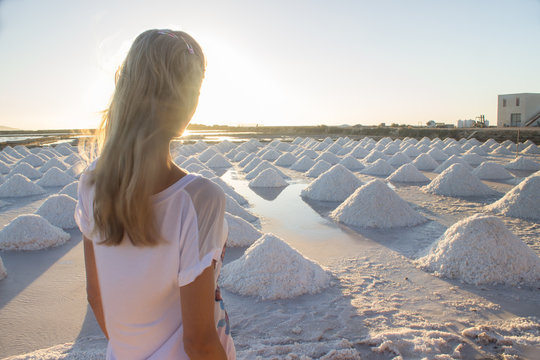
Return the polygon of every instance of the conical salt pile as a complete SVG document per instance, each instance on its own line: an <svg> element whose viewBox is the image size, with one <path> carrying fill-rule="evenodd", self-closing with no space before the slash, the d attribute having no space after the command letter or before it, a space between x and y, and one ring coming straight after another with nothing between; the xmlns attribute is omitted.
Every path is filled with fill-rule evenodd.
<svg viewBox="0 0 540 360"><path fill-rule="evenodd" d="M72 198L77 199L78 197L78 181L73 181L73 182L63 187L59 192L59 194L65 194L72 197Z"/></svg>
<svg viewBox="0 0 540 360"><path fill-rule="evenodd" d="M7 271L4 265L1 256L0 258L0 280L5 279L3 278L7 277Z"/></svg>
<svg viewBox="0 0 540 360"><path fill-rule="evenodd" d="M55 194L48 197L44 203L40 206L36 212L36 214L40 215L47 220L53 225L65 229L75 228L77 225L74 218L74 214L77 201L70 196L63 194Z"/></svg>
<svg viewBox="0 0 540 360"><path fill-rule="evenodd" d="M501 180L513 178L513 175L509 172L500 164L488 161L484 161L486 162L481 163L477 168L473 170L473 174L479 178L485 180Z"/></svg>
<svg viewBox="0 0 540 360"><path fill-rule="evenodd" d="M495 216L477 214L471 217L461 220L449 228L427 252L427 255L416 260L416 264L425 270L435 272L436 275L451 278L456 278L471 284L483 284L502 283L510 285L515 285L519 283L534 283L540 280L540 258L522 241L505 227L504 223Z"/></svg>
<svg viewBox="0 0 540 360"><path fill-rule="evenodd" d="M34 167L38 167L43 165L45 162L42 158L34 154L32 154L26 156L18 162L21 163L27 163Z"/></svg>
<svg viewBox="0 0 540 360"><path fill-rule="evenodd" d="M304 172L311 168L316 162L316 161L312 159L307 155L305 155L299 159L293 164L291 165L290 169L295 170L300 172Z"/></svg>
<svg viewBox="0 0 540 360"><path fill-rule="evenodd" d="M347 168L352 171L362 170L365 166L355 158L351 156L345 156L339 163Z"/></svg>
<svg viewBox="0 0 540 360"><path fill-rule="evenodd" d="M288 167L295 163L297 160L297 158L292 154L288 152L282 154L274 163L279 166Z"/></svg>
<svg viewBox="0 0 540 360"><path fill-rule="evenodd" d="M392 166L396 168L400 167L400 166L411 162L411 159L406 155L402 153L404 152L396 152L388 161L388 163Z"/></svg>
<svg viewBox="0 0 540 360"><path fill-rule="evenodd" d="M217 151L210 147L205 150L197 156L198 160L199 160L204 163L205 163L218 153Z"/></svg>
<svg viewBox="0 0 540 360"><path fill-rule="evenodd" d="M258 165L245 176L246 179L249 180L253 179L258 175L264 170L271 168L275 170L282 178L289 178L285 174L274 165L266 160L262 160Z"/></svg>
<svg viewBox="0 0 540 360"><path fill-rule="evenodd" d="M0 186L0 197L18 197L34 195L42 194L46 191L38 185L35 184L29 179L23 175L19 174L15 174L9 178L5 183Z"/></svg>
<svg viewBox="0 0 540 360"><path fill-rule="evenodd" d="M228 237L226 243L227 247L240 247L249 246L253 244L256 240L262 236L262 233L256 228L248 222L240 217L227 213L225 213L225 218L227 222L228 226Z"/></svg>
<svg viewBox="0 0 540 360"><path fill-rule="evenodd" d="M43 173L44 173L48 170L53 167L56 167L64 171L67 170L68 166L62 161L57 158L51 158L51 159L47 161L44 165L40 167L39 171Z"/></svg>
<svg viewBox="0 0 540 360"><path fill-rule="evenodd" d="M330 276L319 264L305 257L281 239L270 233L264 235L248 248L242 257L224 266L221 273L220 285L232 292L246 296L257 296L264 300L292 298L305 294L316 294L330 285Z"/></svg>
<svg viewBox="0 0 540 360"><path fill-rule="evenodd" d="M462 156L462 159L468 163L469 165L476 166L482 163L485 159L481 156L475 153L467 153Z"/></svg>
<svg viewBox="0 0 540 360"><path fill-rule="evenodd" d="M465 166L467 170L472 171L473 169L472 167L461 158L455 155L453 155L445 161L433 171L437 173L441 173L445 170L452 165L456 163L459 163Z"/></svg>
<svg viewBox="0 0 540 360"><path fill-rule="evenodd" d="M426 153L422 154L420 154L412 163L418 170L427 171L431 171L438 167L439 165L431 156Z"/></svg>
<svg viewBox="0 0 540 360"><path fill-rule="evenodd" d="M316 164L311 167L305 174L308 177L317 177L332 167L333 166L329 163L323 160L319 160Z"/></svg>
<svg viewBox="0 0 540 360"><path fill-rule="evenodd" d="M525 179L519 184L506 193L506 195L497 201L485 207L486 211L497 213L507 216L529 219L538 221L540 218L540 174L533 174Z"/></svg>
<svg viewBox="0 0 540 360"><path fill-rule="evenodd" d="M213 157L206 162L206 166L210 168L227 168L232 166L232 164L222 155L218 153L216 153Z"/></svg>
<svg viewBox="0 0 540 360"><path fill-rule="evenodd" d="M413 209L391 189L383 182L379 180L373 180L358 189L338 207L330 213L330 217L345 224L359 227L380 228L388 228L410 226L414 226L425 222L428 220Z"/></svg>
<svg viewBox="0 0 540 360"><path fill-rule="evenodd" d="M374 149L364 158L364 162L368 163L372 163L378 160L379 159L383 159L387 157L380 151Z"/></svg>
<svg viewBox="0 0 540 360"><path fill-rule="evenodd" d="M281 155L281 153L273 149L270 149L266 151L260 156L262 160L265 160L273 162L274 161L278 159Z"/></svg>
<svg viewBox="0 0 540 360"><path fill-rule="evenodd" d="M226 206L225 211L233 215L238 216L251 223L255 222L260 219L255 215L242 207L234 198L227 194L225 194L226 198Z"/></svg>
<svg viewBox="0 0 540 360"><path fill-rule="evenodd" d="M470 172L463 164L455 163L436 177L427 185L421 188L425 192L441 195L452 196L485 196L498 194L493 189L481 182L481 180Z"/></svg>
<svg viewBox="0 0 540 360"><path fill-rule="evenodd" d="M534 144L530 144L529 146L522 151L522 153L527 154L540 154L540 148Z"/></svg>
<svg viewBox="0 0 540 360"><path fill-rule="evenodd" d="M37 181L37 185L44 186L64 186L74 181L75 179L58 168L57 167L53 167L46 171L42 178Z"/></svg>
<svg viewBox="0 0 540 360"><path fill-rule="evenodd" d="M33 180L36 179L41 178L43 174L27 163L20 163L13 167L12 167L9 173L9 176L16 174L20 174L23 175L29 179Z"/></svg>
<svg viewBox="0 0 540 360"><path fill-rule="evenodd" d="M382 159L378 159L373 163L369 165L364 169L360 173L365 174L376 176L387 176L391 174L395 171L395 168L390 165L386 160Z"/></svg>
<svg viewBox="0 0 540 360"><path fill-rule="evenodd" d="M363 184L350 170L339 164L337 164L322 174L303 190L302 190L301 195L314 200L327 201L343 201L355 191L355 190Z"/></svg>
<svg viewBox="0 0 540 360"><path fill-rule="evenodd" d="M336 155L330 152L322 152L315 160L314 158L315 162L313 164L320 160L324 160L328 162L333 165L334 165L338 164L341 159Z"/></svg>
<svg viewBox="0 0 540 360"><path fill-rule="evenodd" d="M405 164L400 167L387 178L387 180L395 182L426 182L431 180L422 173L413 165L409 163L410 164Z"/></svg>
<svg viewBox="0 0 540 360"><path fill-rule="evenodd" d="M534 161L521 156L516 159L515 160L510 162L505 166L507 169L518 170L531 171L535 171L540 170L540 164Z"/></svg>
<svg viewBox="0 0 540 360"><path fill-rule="evenodd" d="M436 147L433 148L426 153L431 156L434 160L439 161L444 161L448 159L449 158L447 154L438 148Z"/></svg>
<svg viewBox="0 0 540 360"><path fill-rule="evenodd" d="M0 159L0 174L5 174L9 173L10 169L9 165L7 163Z"/></svg>
<svg viewBox="0 0 540 360"><path fill-rule="evenodd" d="M249 182L249 187L269 187L273 188L278 187L283 187L288 185L286 181L282 177L282 176L278 174L276 170L272 168L267 168L259 173L254 179Z"/></svg>
<svg viewBox="0 0 540 360"><path fill-rule="evenodd" d="M242 171L246 173L248 173L250 172L258 166L263 160L256 156L254 156L245 166Z"/></svg>
<svg viewBox="0 0 540 360"><path fill-rule="evenodd" d="M39 215L31 214L18 216L0 231L0 250L37 250L61 245L70 239L70 235L59 228L51 224L45 219Z"/></svg>
<svg viewBox="0 0 540 360"><path fill-rule="evenodd" d="M233 159L234 162L239 162L246 158L247 155L248 157L248 153L245 151L242 150L237 152Z"/></svg>

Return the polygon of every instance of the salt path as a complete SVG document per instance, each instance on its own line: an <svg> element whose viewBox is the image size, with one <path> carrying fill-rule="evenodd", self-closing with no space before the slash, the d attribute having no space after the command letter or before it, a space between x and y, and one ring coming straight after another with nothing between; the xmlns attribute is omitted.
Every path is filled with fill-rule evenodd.
<svg viewBox="0 0 540 360"><path fill-rule="evenodd" d="M297 158L292 154L289 152L287 152L283 154L278 158L277 158L274 164L279 166L288 167L295 163L297 160Z"/></svg>
<svg viewBox="0 0 540 360"><path fill-rule="evenodd" d="M217 153L210 159L206 162L206 166L210 168L227 168L232 166L232 164L221 154Z"/></svg>
<svg viewBox="0 0 540 360"><path fill-rule="evenodd" d="M540 280L540 258L521 240L505 227L504 223L496 217L481 214L477 214L453 224L426 252L426 255L415 261L416 265L439 276L457 279L470 284L497 284L516 285L524 283L534 283Z"/></svg>
<svg viewBox="0 0 540 360"><path fill-rule="evenodd" d="M478 177L473 174L461 163L454 163L431 181L429 184L421 188L422 191L433 194L449 196L485 196L498 194L497 192L482 182Z"/></svg>
<svg viewBox="0 0 540 360"><path fill-rule="evenodd" d="M501 199L485 207L486 211L497 213L502 215L539 221L540 219L540 174L533 174L525 179L519 184L506 193Z"/></svg>
<svg viewBox="0 0 540 360"><path fill-rule="evenodd" d="M333 166L329 163L323 160L319 160L316 164L311 167L305 174L308 177L317 177L332 167Z"/></svg>
<svg viewBox="0 0 540 360"><path fill-rule="evenodd" d="M359 187L363 184L353 173L342 165L337 164L322 174L304 189L301 192L301 196L314 200L325 201L343 201L348 197Z"/></svg>
<svg viewBox="0 0 540 360"><path fill-rule="evenodd" d="M388 175L387 180L394 182L410 182L415 183L427 182L431 180L417 169L414 165L409 163L410 164L405 164L401 166L389 176Z"/></svg>
<svg viewBox="0 0 540 360"><path fill-rule="evenodd" d="M274 188L287 186L288 184L283 178L275 169L271 168L267 168L259 173L254 179L249 182L249 187L253 187Z"/></svg>
<svg viewBox="0 0 540 360"><path fill-rule="evenodd" d="M1 256L0 259L0 280L1 280L7 277L7 271L4 265Z"/></svg>
<svg viewBox="0 0 540 360"><path fill-rule="evenodd" d="M364 174L376 176L387 176L391 174L395 171L395 168L390 165L387 161L381 158L372 163L362 170L361 173Z"/></svg>
<svg viewBox="0 0 540 360"><path fill-rule="evenodd" d="M301 172L304 172L310 169L316 162L316 160L314 160L310 157L306 155L299 159L293 164L290 167L290 169Z"/></svg>
<svg viewBox="0 0 540 360"><path fill-rule="evenodd" d="M233 215L238 216L251 223L253 223L259 220L259 217L250 212L244 208L232 197L226 193L225 195L226 199L226 205L225 210Z"/></svg>
<svg viewBox="0 0 540 360"><path fill-rule="evenodd" d="M231 262L223 267L220 278L220 285L231 292L246 296L257 296L264 300L270 300L292 298L305 294L314 294L319 292L330 285L330 274L317 263L305 257L277 236L269 233L262 236L246 250L243 256L236 260Z"/></svg>
<svg viewBox="0 0 540 360"><path fill-rule="evenodd" d="M445 170L452 165L456 163L459 163L463 165L468 169L466 170L472 171L473 169L470 165L463 160L463 159L456 155L452 155L434 170L433 172L440 173L441 173Z"/></svg>
<svg viewBox="0 0 540 360"><path fill-rule="evenodd" d="M74 218L74 214L77 201L70 196L63 194L53 194L47 198L43 204L34 212L47 220L53 225L65 229L75 228L77 225Z"/></svg>
<svg viewBox="0 0 540 360"><path fill-rule="evenodd" d="M478 166L478 167L474 169L472 173L480 179L487 180L504 180L513 178L513 175L500 164L493 162L489 161L485 161Z"/></svg>
<svg viewBox="0 0 540 360"><path fill-rule="evenodd" d="M73 181L73 182L63 187L59 192L59 194L65 194L72 197L72 198L77 199L78 197L78 181Z"/></svg>
<svg viewBox="0 0 540 360"><path fill-rule="evenodd" d="M330 217L344 224L360 227L377 228L392 228L397 227L414 226L425 222L428 220L413 209L391 189L383 182L379 180L373 180L359 188L348 198L333 211L330 213Z"/></svg>
<svg viewBox="0 0 540 360"><path fill-rule="evenodd" d="M504 166L508 169L515 170L532 171L536 171L540 170L540 164L532 160L526 158L522 156L519 156L518 158L512 161Z"/></svg>
<svg viewBox="0 0 540 360"><path fill-rule="evenodd" d="M226 212L225 215L225 219L228 225L228 237L226 243L227 247L244 247L252 245L256 240L262 236L262 233L250 223L240 217L231 214Z"/></svg>
<svg viewBox="0 0 540 360"><path fill-rule="evenodd" d="M76 180L71 176L67 174L63 171L56 167L52 167L44 173L42 178L38 180L36 184L40 186L50 187L59 186L64 186Z"/></svg>
<svg viewBox="0 0 540 360"><path fill-rule="evenodd" d="M33 180L36 179L41 178L43 174L27 163L18 163L18 164L11 168L10 173L9 171L9 176L11 176L15 174L19 174L23 175L29 179Z"/></svg>
<svg viewBox="0 0 540 360"><path fill-rule="evenodd" d="M7 179L5 183L0 186L0 197L20 197L25 196L36 195L45 193L45 190L38 185L35 184L29 179L23 175L19 174L15 174Z"/></svg>
<svg viewBox="0 0 540 360"><path fill-rule="evenodd" d="M426 153L422 153L424 154L420 154L417 158L412 161L412 163L418 170L427 171L431 171L440 165L431 157L431 156Z"/></svg>
<svg viewBox="0 0 540 360"><path fill-rule="evenodd" d="M339 163L347 168L352 171L362 170L365 166L359 161L355 158L351 156L346 156L342 159L341 159Z"/></svg>
<svg viewBox="0 0 540 360"><path fill-rule="evenodd" d="M59 228L49 223L46 219L39 215L33 214L25 214L17 217L7 225L0 231L0 250L37 250L61 245L70 239L70 235Z"/></svg>

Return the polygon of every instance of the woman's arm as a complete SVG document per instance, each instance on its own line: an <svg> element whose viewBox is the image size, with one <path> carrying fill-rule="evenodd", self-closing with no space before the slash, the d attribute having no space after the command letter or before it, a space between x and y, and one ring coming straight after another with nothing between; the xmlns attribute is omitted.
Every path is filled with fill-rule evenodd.
<svg viewBox="0 0 540 360"><path fill-rule="evenodd" d="M205 359L222 360L227 360L226 354L217 333L214 315L215 295L214 272L212 265L203 271L193 282L184 286L180 287L181 305L182 315L184 330L183 338L184 342L184 349L191 360Z"/></svg>
<svg viewBox="0 0 540 360"><path fill-rule="evenodd" d="M108 340L108 334L106 329L101 296L94 254L93 242L84 236L83 238L85 262L87 285L87 299L93 311L97 321L101 329L107 338Z"/></svg>

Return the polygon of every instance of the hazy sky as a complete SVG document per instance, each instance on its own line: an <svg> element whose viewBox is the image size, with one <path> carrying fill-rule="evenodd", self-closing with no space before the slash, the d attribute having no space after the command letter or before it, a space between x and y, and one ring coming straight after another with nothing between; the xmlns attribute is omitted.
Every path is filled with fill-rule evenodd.
<svg viewBox="0 0 540 360"><path fill-rule="evenodd" d="M497 94L540 91L540 0L356 0L345 0L193 1L125 0L120 1L28 0L0 0L0 125L26 129L92 128L98 124L100 111L106 107L113 90L114 72L123 59L133 39L141 32L150 28L170 28L183 30L194 36L202 46L209 61L198 110L192 122L207 124L317 125L322 124L423 124L430 119L450 123L484 114L492 123L496 122Z"/></svg>

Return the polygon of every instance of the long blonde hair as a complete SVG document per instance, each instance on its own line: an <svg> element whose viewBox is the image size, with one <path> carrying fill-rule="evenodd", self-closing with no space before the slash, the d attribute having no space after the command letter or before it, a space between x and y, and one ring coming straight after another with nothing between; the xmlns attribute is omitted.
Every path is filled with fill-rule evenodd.
<svg viewBox="0 0 540 360"><path fill-rule="evenodd" d="M95 224L104 245L119 245L126 234L135 246L156 246L162 239L155 222L151 196L156 187L155 175L164 146L168 146L171 139L185 129L195 110L205 69L205 58L200 46L191 36L184 32L167 30L148 30L139 35L133 43L125 60L116 74L116 87L109 106L105 112L97 134L97 142L99 157L90 176L91 183L95 184L94 213Z"/></svg>

